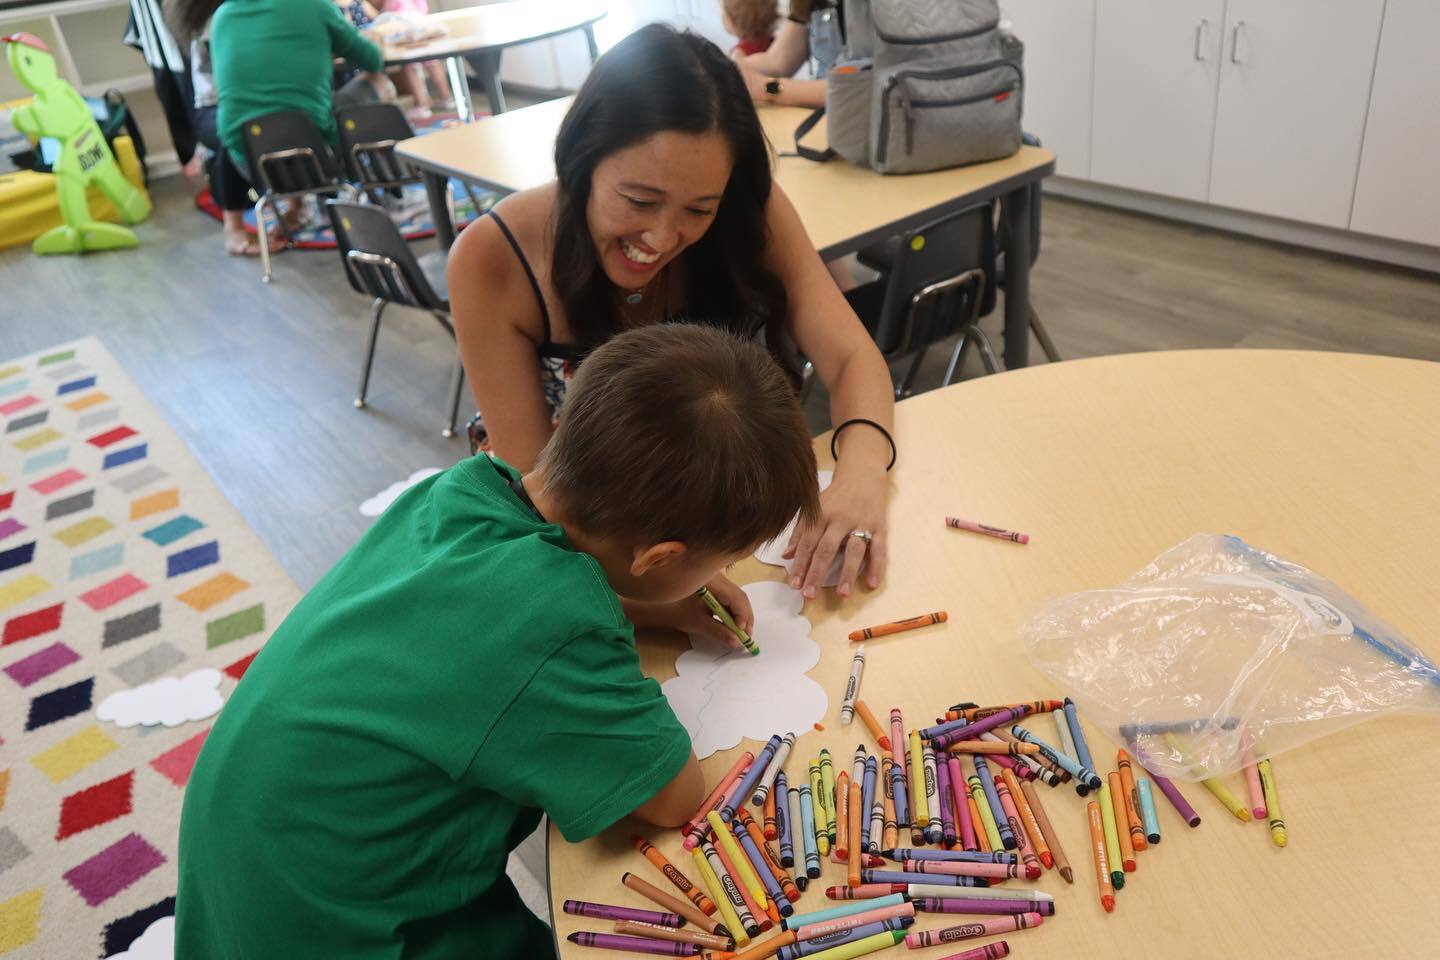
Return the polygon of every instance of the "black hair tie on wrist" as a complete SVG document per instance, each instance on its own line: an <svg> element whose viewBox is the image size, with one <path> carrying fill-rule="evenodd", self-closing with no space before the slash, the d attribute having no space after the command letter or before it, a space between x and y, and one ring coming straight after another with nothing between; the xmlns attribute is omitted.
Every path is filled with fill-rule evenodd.
<svg viewBox="0 0 1440 960"><path fill-rule="evenodd" d="M889 472L896 462L897 456L897 449L893 437L883 426L872 420L864 418L853 418L843 422L832 431L831 450L832 458L838 462L837 441L842 431L851 425L862 424L872 427L877 430L885 437L891 448L891 458L885 469Z"/></svg>

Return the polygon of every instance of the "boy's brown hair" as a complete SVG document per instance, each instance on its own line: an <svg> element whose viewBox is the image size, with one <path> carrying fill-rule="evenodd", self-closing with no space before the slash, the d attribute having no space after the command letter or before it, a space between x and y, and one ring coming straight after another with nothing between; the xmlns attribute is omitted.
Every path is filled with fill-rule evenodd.
<svg viewBox="0 0 1440 960"><path fill-rule="evenodd" d="M646 545L676 539L701 556L745 551L779 534L797 512L808 522L819 514L816 465L808 431L792 385L775 361L759 346L709 326L666 324L623 332L589 354L569 388L558 426L539 458L546 491L559 501L567 517L587 533Z"/></svg>
<svg viewBox="0 0 1440 960"><path fill-rule="evenodd" d="M723 0L723 10L742 39L771 34L779 17L777 0Z"/></svg>

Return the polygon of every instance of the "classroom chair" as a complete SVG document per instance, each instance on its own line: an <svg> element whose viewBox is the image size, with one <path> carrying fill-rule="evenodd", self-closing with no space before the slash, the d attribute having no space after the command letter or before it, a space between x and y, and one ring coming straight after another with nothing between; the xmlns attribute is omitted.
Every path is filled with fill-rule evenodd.
<svg viewBox="0 0 1440 960"><path fill-rule="evenodd" d="M378 204L386 193L396 197L404 186L424 182L419 171L394 152L398 142L415 137L415 132L401 108L394 103L368 103L339 108L335 113L342 162L347 178L356 183L362 194ZM481 205L470 184L464 182L463 187L477 211Z"/></svg>
<svg viewBox="0 0 1440 960"><path fill-rule="evenodd" d="M392 303L429 312L453 339L455 334L445 280L443 256L439 251L418 259L389 216L381 207L331 199L326 206L335 234L342 261L352 288L372 298L372 316L355 407L364 408L377 345L378 333L385 308ZM447 438L453 437L465 374L457 353L449 389L450 401L448 421L441 434Z"/></svg>
<svg viewBox="0 0 1440 960"><path fill-rule="evenodd" d="M280 200L299 199L308 196L356 196L354 188L340 179L338 166L329 146L306 114L292 109L247 119L242 126L247 165L259 196L254 208L257 233L261 238L260 246L263 283L272 281L269 245L265 240L268 230L265 213ZM278 221L284 227L283 217Z"/></svg>
<svg viewBox="0 0 1440 960"><path fill-rule="evenodd" d="M987 338L976 324L979 318L993 309L995 253L994 213L992 204L983 202L896 237L891 260L880 278L846 292L846 297L888 361L910 358L909 368L894 393L898 399L910 395L923 358L934 343L960 333L941 386L950 384L972 344L977 345L988 372L997 372L996 359Z"/></svg>

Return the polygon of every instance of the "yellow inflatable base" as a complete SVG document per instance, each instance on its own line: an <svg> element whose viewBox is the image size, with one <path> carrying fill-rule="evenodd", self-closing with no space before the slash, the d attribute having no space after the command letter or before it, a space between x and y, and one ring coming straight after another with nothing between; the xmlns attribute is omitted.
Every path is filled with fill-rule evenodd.
<svg viewBox="0 0 1440 960"><path fill-rule="evenodd" d="M55 227L63 225L52 175L26 171L0 176L0 249L30 243L37 237ZM114 140L115 157L126 178L144 193L143 177L131 138L121 135ZM87 192L90 209L96 219L121 223L118 211L97 187L91 187Z"/></svg>

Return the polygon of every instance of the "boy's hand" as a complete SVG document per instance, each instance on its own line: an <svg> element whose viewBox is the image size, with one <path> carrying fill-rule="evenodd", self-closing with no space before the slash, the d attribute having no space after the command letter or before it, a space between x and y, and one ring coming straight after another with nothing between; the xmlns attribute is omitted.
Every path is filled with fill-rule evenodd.
<svg viewBox="0 0 1440 960"><path fill-rule="evenodd" d="M712 616L709 609L698 596L690 596L674 603L664 604L626 601L624 607L628 617L637 628L661 628L705 636L732 647L743 648L741 642L730 630ZM754 615L748 596L728 578L721 575L706 584L719 602L728 609L736 623L748 633L753 629Z"/></svg>

